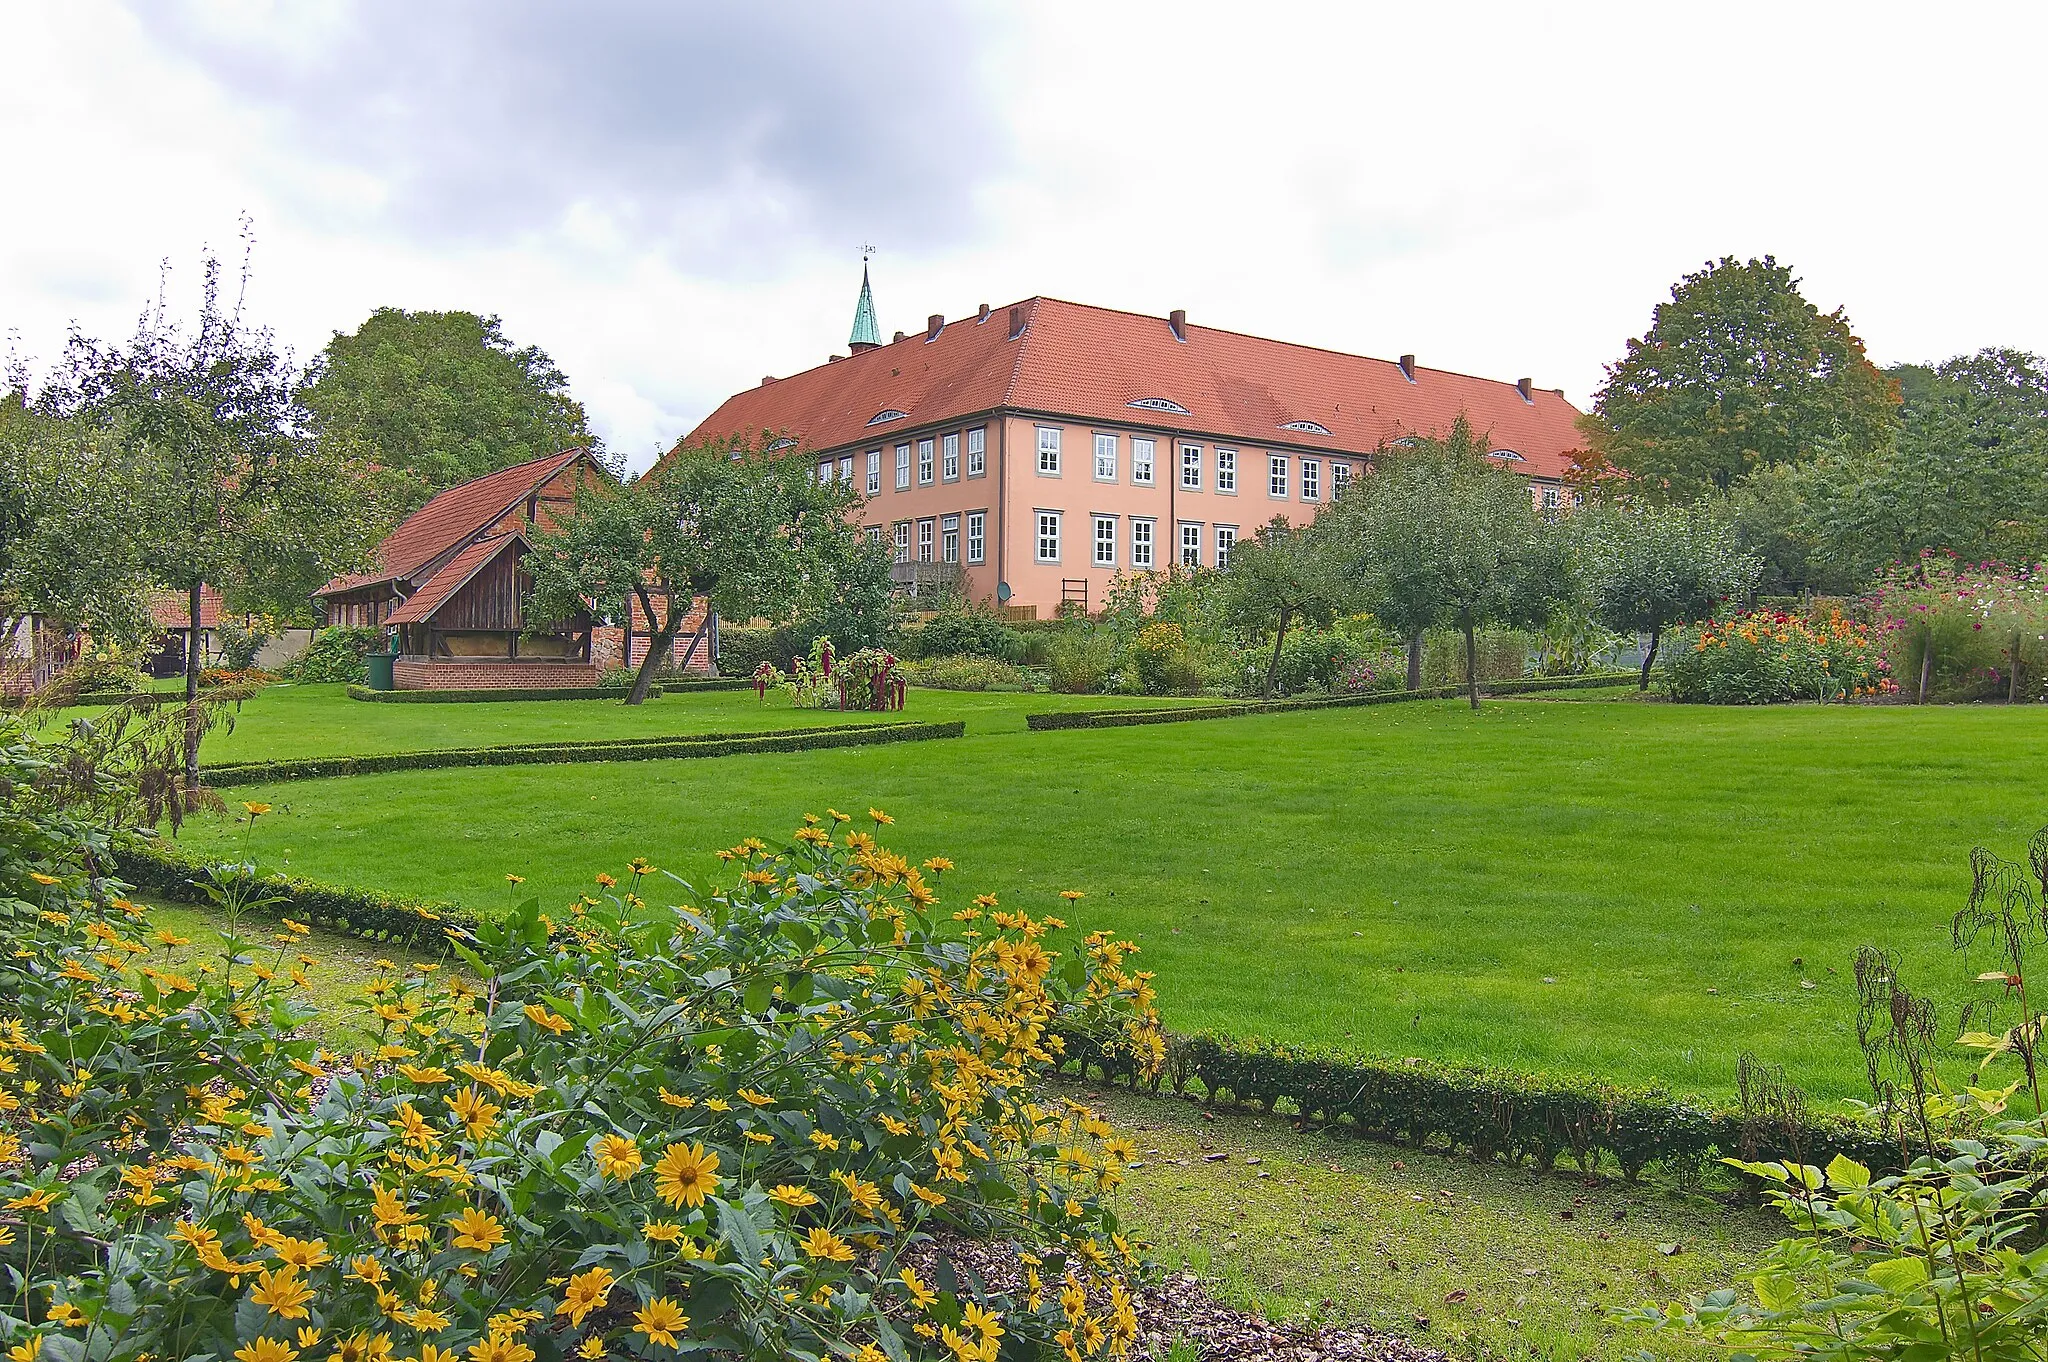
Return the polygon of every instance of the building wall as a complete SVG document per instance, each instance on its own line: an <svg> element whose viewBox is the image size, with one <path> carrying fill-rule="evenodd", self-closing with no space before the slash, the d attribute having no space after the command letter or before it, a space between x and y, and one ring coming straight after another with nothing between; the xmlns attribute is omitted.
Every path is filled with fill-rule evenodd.
<svg viewBox="0 0 2048 1362"><path fill-rule="evenodd" d="M959 517L959 562L970 599L994 599L1000 581L1012 587L1011 605L1035 607L1040 617L1050 617L1065 597L1084 594L1089 610L1098 609L1114 576L1180 564L1189 546L1196 566L1217 567L1227 558L1227 542L1253 535L1277 516L1304 525L1352 478L1363 476L1368 462L1360 455L1223 441L1145 423L1099 424L1010 415L878 436L862 446L815 456L820 476L847 476L868 496L862 522L915 561L923 560L929 525L931 561L946 561L946 519ZM1049 561L1039 553L1039 516L1057 516L1057 555ZM1040 431L1057 432L1057 471L1040 467ZM984 473L969 473L969 432L984 430ZM959 476L946 479L945 440L957 433L961 446ZM971 554L970 516L984 516L981 561ZM1556 486L1531 482L1533 504L1548 510ZM1141 441L1150 441L1152 477L1137 476ZM1109 525L1107 559L1097 558L1096 521ZM898 487L897 449L907 447L908 487ZM1097 477L1096 437L1105 437L1106 476ZM868 480L868 452L879 451L878 488ZM932 476L924 478L923 446L932 442ZM1183 457L1191 451L1192 478L1184 480Z"/></svg>

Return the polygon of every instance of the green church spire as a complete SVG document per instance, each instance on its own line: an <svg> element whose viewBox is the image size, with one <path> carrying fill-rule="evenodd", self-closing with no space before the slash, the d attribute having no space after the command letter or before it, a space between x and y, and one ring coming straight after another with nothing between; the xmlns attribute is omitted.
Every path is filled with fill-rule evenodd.
<svg viewBox="0 0 2048 1362"><path fill-rule="evenodd" d="M856 307L849 343L849 347L855 354L867 349L878 347L881 343L868 274L868 270L864 257L862 283Z"/></svg>

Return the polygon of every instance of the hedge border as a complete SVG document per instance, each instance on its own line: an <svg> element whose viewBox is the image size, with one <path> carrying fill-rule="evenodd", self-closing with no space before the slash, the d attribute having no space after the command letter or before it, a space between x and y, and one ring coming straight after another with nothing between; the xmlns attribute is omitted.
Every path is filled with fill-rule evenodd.
<svg viewBox="0 0 2048 1362"><path fill-rule="evenodd" d="M1716 1158L1783 1159L1823 1165L1840 1153L1877 1171L1897 1171L1906 1161L1900 1143L1868 1122L1809 1114L1792 1126L1705 1099L1679 1097L1663 1089L1627 1087L1592 1078L1409 1058L1359 1056L1325 1048L1204 1033L1169 1037L1166 1067L1152 1085L1186 1096L1196 1085L1210 1105L1239 1105L1271 1113L1277 1101L1290 1101L1304 1120L1385 1143L1554 1171L1559 1155L1570 1155L1579 1172L1594 1173L1610 1160L1631 1183L1652 1166L1686 1181L1697 1179ZM1091 1065L1107 1080L1137 1081L1129 1055L1108 1052L1092 1037L1068 1035L1061 1067L1072 1064L1084 1079Z"/></svg>
<svg viewBox="0 0 2048 1362"><path fill-rule="evenodd" d="M837 725L739 734L681 735L674 737L511 745L245 763L208 768L204 781L215 789L401 771L490 766L586 763L713 757L758 752L786 752L957 738L964 734L964 719L946 722Z"/></svg>
<svg viewBox="0 0 2048 1362"><path fill-rule="evenodd" d="M1482 694L1490 696L1503 696L1548 691L1605 688L1625 684L1634 685L1640 681L1640 673L1625 669L1611 672L1549 677L1534 677L1511 681L1481 683Z"/></svg>
<svg viewBox="0 0 2048 1362"><path fill-rule="evenodd" d="M1463 684L1406 690L1366 692L1361 694L1278 701L1247 701L1221 704L1115 710L1052 711L1026 715L1027 729L1035 731L1099 728L1213 719L1326 708L1340 708L1457 697L1467 693ZM1638 679L1633 671L1562 677L1541 677L1480 684L1482 695L1505 696L1531 692L1604 687Z"/></svg>
<svg viewBox="0 0 2048 1362"><path fill-rule="evenodd" d="M379 691L352 682L346 689L347 697L353 700L381 703L476 703L498 701L609 700L624 699L630 692L630 686L491 688L470 688ZM669 687L665 684L650 687L647 698L658 698Z"/></svg>

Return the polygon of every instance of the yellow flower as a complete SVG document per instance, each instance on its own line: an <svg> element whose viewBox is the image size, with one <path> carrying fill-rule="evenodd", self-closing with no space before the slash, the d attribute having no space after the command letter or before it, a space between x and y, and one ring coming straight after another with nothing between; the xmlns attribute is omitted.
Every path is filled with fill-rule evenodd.
<svg viewBox="0 0 2048 1362"><path fill-rule="evenodd" d="M58 1198L58 1194L50 1190L38 1188L8 1200L5 1204L5 1208L11 1210L25 1210L40 1213L48 1211Z"/></svg>
<svg viewBox="0 0 2048 1362"><path fill-rule="evenodd" d="M595 881L600 887L608 889L617 886L616 878L605 872L599 872L595 877Z"/></svg>
<svg viewBox="0 0 2048 1362"><path fill-rule="evenodd" d="M436 1066L418 1066L407 1063L402 1063L397 1066L397 1071L410 1082L423 1085L441 1084L451 1081L451 1076L446 1070Z"/></svg>
<svg viewBox="0 0 2048 1362"><path fill-rule="evenodd" d="M287 1320L308 1317L307 1303L315 1294L299 1280L295 1269L288 1266L274 1271L267 1268L259 1269L258 1282L251 1292L251 1300L266 1307L269 1312Z"/></svg>
<svg viewBox="0 0 2048 1362"><path fill-rule="evenodd" d="M836 1151L841 1147L841 1141L823 1130L813 1129L809 1134L808 1139L816 1147L823 1150Z"/></svg>
<svg viewBox="0 0 2048 1362"><path fill-rule="evenodd" d="M698 1207L702 1205L707 1195L716 1190L720 1181L716 1174L720 1159L715 1152L707 1152L702 1145L678 1142L669 1146L655 1166L657 1193L670 1205Z"/></svg>
<svg viewBox="0 0 2048 1362"><path fill-rule="evenodd" d="M651 1242L666 1243L676 1243L682 1235L681 1227L673 1222L656 1220L647 1222L642 1229L643 1238Z"/></svg>
<svg viewBox="0 0 2048 1362"><path fill-rule="evenodd" d="M10 1362L36 1362L42 1350L43 1336L36 1333L22 1343L9 1348L6 1355Z"/></svg>
<svg viewBox="0 0 2048 1362"><path fill-rule="evenodd" d="M524 882L524 877L516 874L507 873L505 878L510 884L517 885Z"/></svg>
<svg viewBox="0 0 2048 1362"><path fill-rule="evenodd" d="M871 807L868 811L869 818L879 825L891 825L895 821L892 817L877 809Z"/></svg>
<svg viewBox="0 0 2048 1362"><path fill-rule="evenodd" d="M597 1362L605 1356L605 1345L602 1338L594 1336L585 1339L577 1348L577 1355L589 1362Z"/></svg>
<svg viewBox="0 0 2048 1362"><path fill-rule="evenodd" d="M454 1247L471 1249L478 1252L487 1253L506 1239L506 1231L494 1217L478 1208L469 1207L447 1223L457 1231L453 1241Z"/></svg>
<svg viewBox="0 0 2048 1362"><path fill-rule="evenodd" d="M302 1240L282 1235L272 1249L281 1262L294 1269L301 1271L310 1271L331 1261L331 1256L324 1240Z"/></svg>
<svg viewBox="0 0 2048 1362"><path fill-rule="evenodd" d="M54 886L61 883L61 879L39 872L30 872L30 878L35 882L44 886Z"/></svg>
<svg viewBox="0 0 2048 1362"><path fill-rule="evenodd" d="M1064 900L1071 902L1077 901L1086 896L1083 891L1073 890L1062 890L1059 896Z"/></svg>
<svg viewBox="0 0 2048 1362"><path fill-rule="evenodd" d="M743 1086L736 1094L750 1104L756 1106L763 1106L772 1105L775 1100L772 1096Z"/></svg>
<svg viewBox="0 0 2048 1362"><path fill-rule="evenodd" d="M550 1010L538 1004L527 1004L523 1010L528 1020L558 1035L565 1034L574 1029L573 1024Z"/></svg>
<svg viewBox="0 0 2048 1362"><path fill-rule="evenodd" d="M601 1174L606 1177L621 1181L629 1180L642 1166L642 1156L634 1140L623 1135L609 1134L598 1139L595 1158Z"/></svg>
<svg viewBox="0 0 2048 1362"><path fill-rule="evenodd" d="M852 1246L822 1226L811 1228L801 1246L808 1257L831 1261L852 1261L855 1256Z"/></svg>
<svg viewBox="0 0 2048 1362"><path fill-rule="evenodd" d="M599 1266L571 1277L555 1313L568 1315L572 1325L580 1327L587 1315L605 1304L615 1278L608 1269Z"/></svg>
<svg viewBox="0 0 2048 1362"><path fill-rule="evenodd" d="M657 1297L635 1313L634 1332L643 1334L650 1342L674 1349L679 1345L678 1332L688 1325L689 1317L683 1314L675 1302L667 1297Z"/></svg>
<svg viewBox="0 0 2048 1362"><path fill-rule="evenodd" d="M921 1308L929 1308L937 1299L936 1293L920 1279L914 1269L906 1267L899 1274L915 1303Z"/></svg>
<svg viewBox="0 0 2048 1362"><path fill-rule="evenodd" d="M533 1349L525 1345L509 1334L494 1334L472 1345L465 1352L473 1362L532 1362L535 1354Z"/></svg>
<svg viewBox="0 0 2048 1362"><path fill-rule="evenodd" d="M819 1198L803 1187L789 1184L775 1186L769 1193L771 1200L794 1209L800 1209L818 1204Z"/></svg>
<svg viewBox="0 0 2048 1362"><path fill-rule="evenodd" d="M236 1351L233 1356L240 1362L294 1362L298 1355L298 1351L283 1342L260 1336Z"/></svg>

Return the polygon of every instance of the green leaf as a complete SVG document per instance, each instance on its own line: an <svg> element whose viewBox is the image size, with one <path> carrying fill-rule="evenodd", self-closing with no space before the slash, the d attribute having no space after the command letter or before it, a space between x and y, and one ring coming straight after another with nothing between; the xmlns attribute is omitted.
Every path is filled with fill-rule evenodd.
<svg viewBox="0 0 2048 1362"><path fill-rule="evenodd" d="M753 1219L741 1206L721 1201L718 1205L718 1219L721 1236L734 1246L743 1261L752 1269L756 1269L766 1250L764 1241Z"/></svg>
<svg viewBox="0 0 2048 1362"><path fill-rule="evenodd" d="M749 1013L759 1015L767 1012L773 1003L773 994L776 980L769 976L761 976L750 982L744 991L743 1002L744 1009Z"/></svg>
<svg viewBox="0 0 2048 1362"><path fill-rule="evenodd" d="M1894 1294L1906 1293L1927 1281L1927 1269L1924 1260L1914 1257L1901 1257L1875 1263L1866 1268L1864 1274L1870 1281Z"/></svg>
<svg viewBox="0 0 2048 1362"><path fill-rule="evenodd" d="M1826 1170L1826 1174L1829 1184L1839 1190L1859 1189L1870 1186L1870 1170L1838 1153L1831 1161Z"/></svg>

